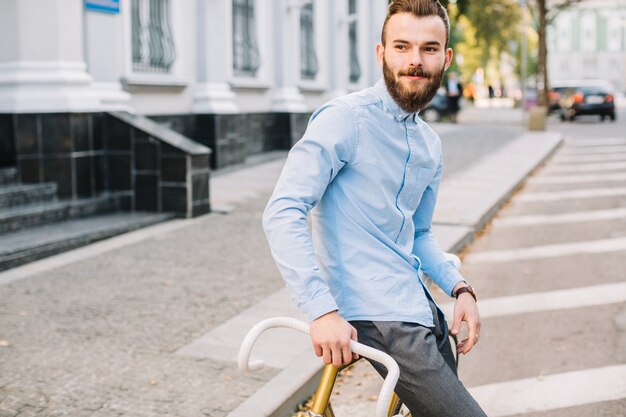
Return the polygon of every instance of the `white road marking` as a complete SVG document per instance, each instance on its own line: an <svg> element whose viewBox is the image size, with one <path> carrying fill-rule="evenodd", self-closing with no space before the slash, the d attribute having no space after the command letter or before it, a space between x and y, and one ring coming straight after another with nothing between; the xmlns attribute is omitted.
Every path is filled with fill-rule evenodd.
<svg viewBox="0 0 626 417"><path fill-rule="evenodd" d="M510 296L481 299L479 308L481 318L497 317L558 310L589 307L626 302L626 282L559 290ZM454 303L445 303L440 306L445 314L448 320L452 320Z"/></svg>
<svg viewBox="0 0 626 417"><path fill-rule="evenodd" d="M608 239L540 246L508 250L478 252L469 254L464 258L464 262L469 263L500 263L516 261L548 258L580 254L590 254L622 251L626 251L626 237L610 239Z"/></svg>
<svg viewBox="0 0 626 417"><path fill-rule="evenodd" d="M515 200L521 202L543 202L558 201L570 199L582 199L602 197L622 196L626 195L626 188L594 188L590 189L569 190L561 191L527 193L521 194L514 197Z"/></svg>
<svg viewBox="0 0 626 417"><path fill-rule="evenodd" d="M626 181L626 173L615 173L613 174L596 174L574 175L547 175L539 177L531 178L527 181L530 183L537 184L563 184L570 183L593 182L616 181Z"/></svg>
<svg viewBox="0 0 626 417"><path fill-rule="evenodd" d="M568 147L591 147L611 145L626 145L626 138L603 138L601 139L583 139L569 140L566 142Z"/></svg>
<svg viewBox="0 0 626 417"><path fill-rule="evenodd" d="M576 155L570 156L556 155L552 162L561 164L564 163L573 163L590 162L613 161L626 161L626 153L616 153L614 154L590 155Z"/></svg>
<svg viewBox="0 0 626 417"><path fill-rule="evenodd" d="M580 148L572 147L563 149L560 154L563 155L579 155L602 154L610 154L617 153L626 152L626 146L603 146L601 147L584 148Z"/></svg>
<svg viewBox="0 0 626 417"><path fill-rule="evenodd" d="M470 387L469 391L490 417L500 417L558 409L605 401L611 401L626 398L626 365L611 366L547 375L540 378L530 378L478 386Z"/></svg>
<svg viewBox="0 0 626 417"><path fill-rule="evenodd" d="M601 171L626 170L626 161L619 161L617 162L608 162L585 164L579 164L555 165L547 168L544 172L548 173L557 172L578 172Z"/></svg>
<svg viewBox="0 0 626 417"><path fill-rule="evenodd" d="M552 215L533 215L508 217L495 219L492 223L502 226L526 226L552 224L571 223L594 221L618 219L626 219L626 208L620 208L616 209L600 210L577 212Z"/></svg>

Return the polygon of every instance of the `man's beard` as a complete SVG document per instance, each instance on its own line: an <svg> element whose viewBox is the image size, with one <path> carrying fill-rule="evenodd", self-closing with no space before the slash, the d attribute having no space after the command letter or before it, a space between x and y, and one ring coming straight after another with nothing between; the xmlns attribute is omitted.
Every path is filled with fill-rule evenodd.
<svg viewBox="0 0 626 417"><path fill-rule="evenodd" d="M442 77L445 70L445 66L437 73L433 73L422 68L410 67L406 70L400 71L397 76L400 77L405 75L414 76L418 76L426 78L426 85L421 87L418 83L421 81L410 81L410 88L404 87L393 72L388 66L385 59L383 57L383 73L385 82L390 95L399 106L406 112L412 113L422 109L431 101L436 94L441 84Z"/></svg>

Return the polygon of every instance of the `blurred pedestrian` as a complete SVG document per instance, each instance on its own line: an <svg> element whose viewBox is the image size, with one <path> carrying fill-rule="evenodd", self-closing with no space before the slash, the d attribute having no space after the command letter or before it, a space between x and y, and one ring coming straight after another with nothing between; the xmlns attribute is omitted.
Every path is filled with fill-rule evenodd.
<svg viewBox="0 0 626 417"><path fill-rule="evenodd" d="M447 98L447 111L449 115L451 123L457 123L457 114L460 109L460 99L462 95L463 88L458 78L458 74L452 70L448 75L448 79L445 85L446 92Z"/></svg>

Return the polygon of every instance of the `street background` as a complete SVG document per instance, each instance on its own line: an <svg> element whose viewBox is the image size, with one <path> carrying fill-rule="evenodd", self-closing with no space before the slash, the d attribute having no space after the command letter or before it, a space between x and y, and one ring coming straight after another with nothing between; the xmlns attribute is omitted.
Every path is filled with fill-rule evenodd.
<svg viewBox="0 0 626 417"><path fill-rule="evenodd" d="M193 357L177 354L178 350L284 287L271 258L261 228L261 214L285 155L273 154L275 160L213 176L217 209L224 211L189 220L177 220L8 271L0 274L0 325L2 336L0 385L2 392L0 415L145 416L226 416L279 372L270 367L255 374L241 374L232 361ZM517 413L521 407L553 407L554 392L541 390L541 382L571 371L590 371L571 381L556 379L565 397L558 410L529 415L622 415L625 407L624 379L603 383L624 367L623 281L626 268L624 214L595 219L591 213L567 221L559 215L625 208L624 169L589 171L598 180L564 180L608 159L624 164L624 106L616 123L599 123L591 119L566 124L552 119L549 128L565 132L565 142L463 254L463 272L478 290L481 305L510 296L532 295L521 313L501 314L494 310L483 321L482 339L470 356L462 358L460 375L467 387L503 384L504 390L497 395ZM459 125L439 124L447 166L446 176L461 173L526 130L514 118L522 114L509 109L468 109ZM528 378L536 382L536 397L520 402L504 401L517 391L505 384ZM373 406L370 393L343 391L337 398L338 416L342 407ZM569 288L576 292L552 306L533 301L535 293L541 296ZM379 379L370 375L353 388L378 387ZM600 392L578 393L575 389L584 380ZM605 242L597 253L584 253L593 240ZM604 197L585 196L597 189L614 190ZM581 191L577 197L562 196L564 192ZM480 122L497 113L499 121ZM584 306L588 297L593 297L593 306ZM238 193L233 183L242 184Z"/></svg>

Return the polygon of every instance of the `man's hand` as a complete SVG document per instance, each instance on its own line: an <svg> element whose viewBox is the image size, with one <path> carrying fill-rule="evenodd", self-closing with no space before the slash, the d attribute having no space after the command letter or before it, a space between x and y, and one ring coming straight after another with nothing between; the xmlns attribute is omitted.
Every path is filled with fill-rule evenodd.
<svg viewBox="0 0 626 417"><path fill-rule="evenodd" d="M348 365L352 360L354 356L355 360L358 356L352 353L349 344L351 339L357 341L357 333L356 329L340 316L337 311L333 311L322 316L314 320L310 326L310 333L316 355L323 358L325 364L332 364L337 367L344 365Z"/></svg>
<svg viewBox="0 0 626 417"><path fill-rule="evenodd" d="M451 334L456 336L460 332L462 320L466 322L468 329L468 337L457 344L457 352L460 353L467 354L478 341L480 336L480 332L481 324L478 309L475 301L471 294L467 293L463 293L459 295L454 307L454 319ZM455 293L458 288L455 287Z"/></svg>

